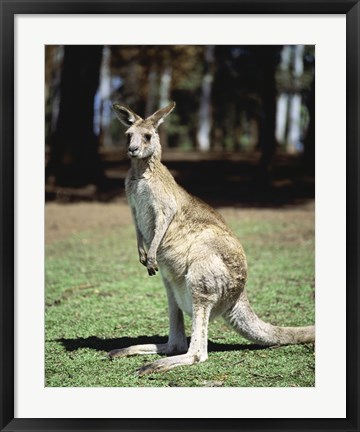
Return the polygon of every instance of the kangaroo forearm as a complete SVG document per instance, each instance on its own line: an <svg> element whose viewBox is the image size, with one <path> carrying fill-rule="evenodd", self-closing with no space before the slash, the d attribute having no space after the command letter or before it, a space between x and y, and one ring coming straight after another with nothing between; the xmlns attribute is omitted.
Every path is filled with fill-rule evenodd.
<svg viewBox="0 0 360 432"><path fill-rule="evenodd" d="M157 222L155 226L155 232L148 251L148 256L149 256L154 259L156 258L156 254L159 246L171 222L173 218L174 214L172 214L168 216L169 217L159 219Z"/></svg>
<svg viewBox="0 0 360 432"><path fill-rule="evenodd" d="M132 208L132 214L135 225L137 242L137 246L139 258L140 262L144 265L146 265L147 254L146 253L145 244L144 239L140 230L139 227L136 215L136 212L134 208Z"/></svg>
<svg viewBox="0 0 360 432"><path fill-rule="evenodd" d="M148 255L154 258L156 257L157 251L162 239L163 239L164 235L166 231L167 227L164 229L163 229L155 234L148 251Z"/></svg>
<svg viewBox="0 0 360 432"><path fill-rule="evenodd" d="M144 240L139 230L137 228L137 246L139 259L140 263L146 266L147 259L147 255L145 247Z"/></svg>
<svg viewBox="0 0 360 432"><path fill-rule="evenodd" d="M148 272L149 276L155 275L158 270L157 262L156 257L158 248L172 220L174 215L174 213L166 217L162 217L157 219L155 225L154 235L147 253L146 261L146 265Z"/></svg>

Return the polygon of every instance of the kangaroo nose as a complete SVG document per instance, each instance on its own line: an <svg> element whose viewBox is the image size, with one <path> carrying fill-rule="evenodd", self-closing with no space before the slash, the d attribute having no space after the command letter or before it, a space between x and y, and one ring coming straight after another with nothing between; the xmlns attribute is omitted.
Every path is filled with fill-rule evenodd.
<svg viewBox="0 0 360 432"><path fill-rule="evenodd" d="M128 150L129 150L130 153L134 153L139 150L139 146L130 146Z"/></svg>

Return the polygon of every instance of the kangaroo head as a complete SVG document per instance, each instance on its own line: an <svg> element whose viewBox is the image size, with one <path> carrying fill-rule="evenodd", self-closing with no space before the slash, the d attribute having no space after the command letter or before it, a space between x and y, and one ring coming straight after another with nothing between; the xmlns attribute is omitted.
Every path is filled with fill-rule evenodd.
<svg viewBox="0 0 360 432"><path fill-rule="evenodd" d="M128 154L131 158L144 159L149 158L154 155L160 157L161 149L159 137L157 129L164 120L167 115L175 108L175 103L171 102L168 106L157 111L146 119L143 119L128 107L117 103L112 106L121 123L125 125L128 128L125 133L128 139Z"/></svg>

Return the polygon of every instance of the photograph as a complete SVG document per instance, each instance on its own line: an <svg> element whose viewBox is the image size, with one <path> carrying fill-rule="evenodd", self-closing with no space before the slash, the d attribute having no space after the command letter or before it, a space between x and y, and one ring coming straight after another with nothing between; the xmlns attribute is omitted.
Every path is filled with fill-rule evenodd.
<svg viewBox="0 0 360 432"><path fill-rule="evenodd" d="M316 45L121 45L44 45L44 73L45 261L44 265L45 387L165 387L304 388L315 387L315 309L316 297L315 274L315 123Z"/></svg>
<svg viewBox="0 0 360 432"><path fill-rule="evenodd" d="M69 1L0 0L1 65L0 134L1 337L0 432L33 431L268 431L359 431L359 295L359 105L360 0L303 0L207 2L187 1Z"/></svg>

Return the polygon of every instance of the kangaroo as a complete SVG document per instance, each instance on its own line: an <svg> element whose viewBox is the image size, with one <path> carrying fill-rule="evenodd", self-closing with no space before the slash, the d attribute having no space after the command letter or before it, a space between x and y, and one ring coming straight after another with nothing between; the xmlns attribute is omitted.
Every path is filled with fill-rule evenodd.
<svg viewBox="0 0 360 432"><path fill-rule="evenodd" d="M315 342L315 326L299 327L278 327L262 321L251 308L246 294L247 264L243 248L220 214L203 202L188 193L178 185L168 170L161 162L161 147L157 128L176 106L173 102L144 120L127 106L116 103L112 106L120 121L128 128L125 133L128 140L127 153L131 160L131 166L125 181L126 194L136 228L137 244L140 263L146 267L150 276L156 275L159 269L167 294L169 319L169 335L167 343L139 345L114 350L109 353L109 358L142 354L165 354L169 356L155 361L137 370L140 375L156 372L164 372L179 366L190 365L207 360L208 325L211 320L221 315L238 333L251 341L266 346ZM183 311L192 317L191 341L188 347L184 328Z"/></svg>

